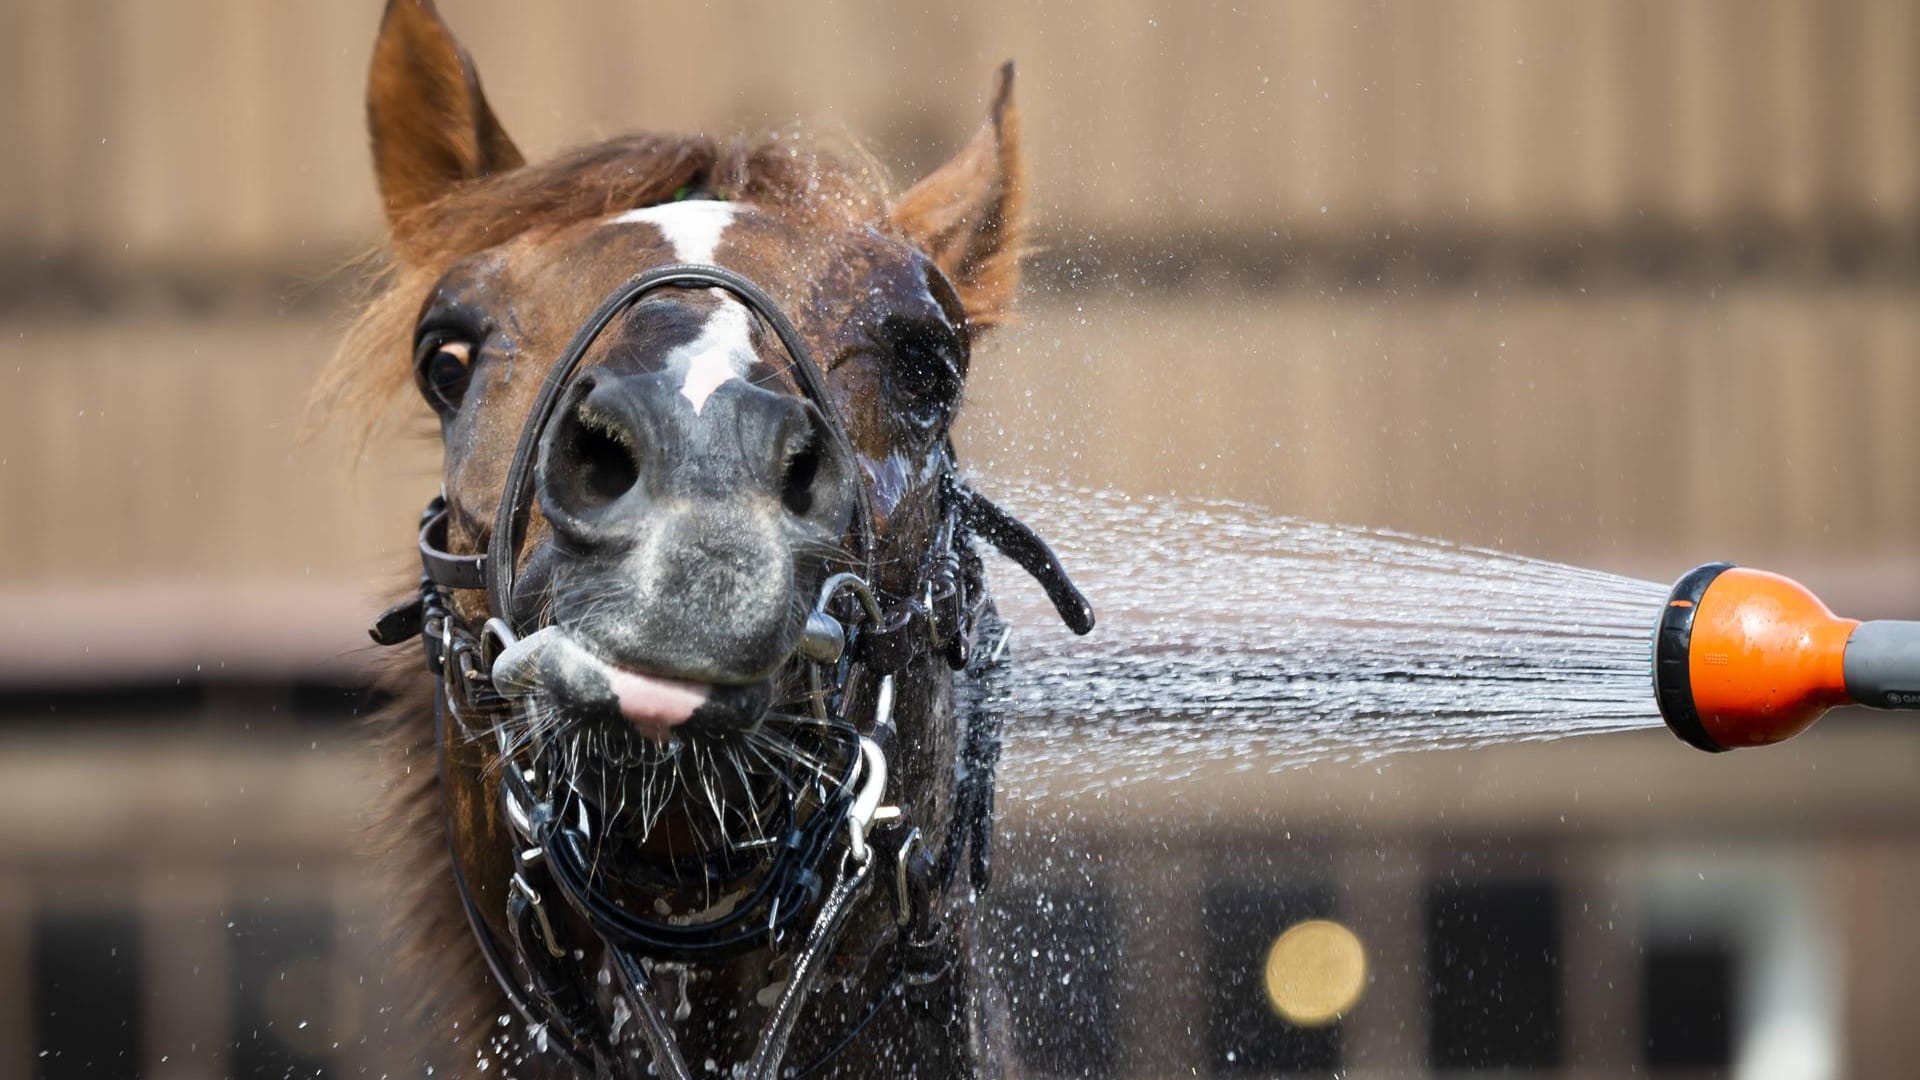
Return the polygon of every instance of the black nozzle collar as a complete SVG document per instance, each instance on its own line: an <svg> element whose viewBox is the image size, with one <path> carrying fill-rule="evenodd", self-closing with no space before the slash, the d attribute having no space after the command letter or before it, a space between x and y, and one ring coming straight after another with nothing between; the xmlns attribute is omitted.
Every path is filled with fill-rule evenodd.
<svg viewBox="0 0 1920 1080"><path fill-rule="evenodd" d="M1654 693L1659 710L1667 726L1682 740L1701 750L1717 753L1728 750L1709 735L1698 713L1692 694L1690 671L1691 632L1701 599L1715 579L1735 564L1724 562L1703 564L1687 572L1673 586L1654 631L1652 675Z"/></svg>

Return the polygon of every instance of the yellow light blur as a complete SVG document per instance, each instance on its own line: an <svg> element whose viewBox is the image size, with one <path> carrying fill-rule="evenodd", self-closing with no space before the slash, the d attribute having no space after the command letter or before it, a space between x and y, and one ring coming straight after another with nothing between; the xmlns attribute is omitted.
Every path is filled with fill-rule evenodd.
<svg viewBox="0 0 1920 1080"><path fill-rule="evenodd" d="M1365 987L1367 968L1363 945L1352 931L1333 921L1317 919L1295 924L1274 940L1267 954L1264 984L1270 1006L1283 1018L1299 1026L1320 1026L1336 1020L1357 1003Z"/></svg>

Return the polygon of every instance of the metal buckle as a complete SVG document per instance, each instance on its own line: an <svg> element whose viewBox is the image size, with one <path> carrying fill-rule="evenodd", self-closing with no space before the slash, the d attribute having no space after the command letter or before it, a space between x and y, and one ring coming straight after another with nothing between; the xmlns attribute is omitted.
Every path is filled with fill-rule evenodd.
<svg viewBox="0 0 1920 1080"><path fill-rule="evenodd" d="M477 648L470 642L463 640L454 642L449 633L446 647L448 651L443 678L449 696L455 698L461 706L475 707L474 691L483 687L486 672L477 665Z"/></svg>
<svg viewBox="0 0 1920 1080"><path fill-rule="evenodd" d="M815 718L824 722L827 718L827 691L821 676L821 667L838 665L844 659L849 638L848 627L829 610L841 594L852 592L858 605L852 624L860 625L863 621L877 627L885 625L884 613L871 587L863 578L851 572L841 572L830 576L821 586L815 605L808 615L799 646L799 653L812 664L808 669L810 708Z"/></svg>
<svg viewBox="0 0 1920 1080"><path fill-rule="evenodd" d="M445 673L447 656L451 646L451 615L444 612L428 611L423 622L422 636L427 666L431 674L444 677Z"/></svg>
<svg viewBox="0 0 1920 1080"><path fill-rule="evenodd" d="M935 576L929 576L924 587L922 603L927 613L927 637L934 651L944 651L952 634L942 625L945 603L957 593L957 587L950 586L937 595L934 588Z"/></svg>

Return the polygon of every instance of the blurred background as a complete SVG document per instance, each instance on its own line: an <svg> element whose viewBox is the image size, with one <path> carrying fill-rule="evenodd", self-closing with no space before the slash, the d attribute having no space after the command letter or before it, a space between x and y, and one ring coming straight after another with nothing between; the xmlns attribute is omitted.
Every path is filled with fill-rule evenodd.
<svg viewBox="0 0 1920 1080"><path fill-rule="evenodd" d="M982 473L1245 500L1282 513L1415 532L1665 581L1712 557L1783 570L1855 616L1920 616L1920 303L1920 5L1906 0L1305 3L567 3L441 0L505 124L530 156L637 127L749 134L794 120L859 136L906 184L957 146L981 119L993 64L1015 57L1039 243L1023 320L977 360L963 447ZM300 438L306 390L352 312L353 260L381 237L360 108L377 1L0 0L0 577L0 1078L420 1075L361 818L379 783L363 733L367 619L410 572L411 521L438 481L429 439ZM1920 965L1920 741L1903 723L1850 716L1778 749L1708 759L1659 732L1270 772L1221 761L1217 776L1134 777L1123 795L1073 802L1006 783L1001 904L1032 962L1012 972L1022 1060L1041 1076L1422 1075L1885 1077L1908 1074L1920 1043L1908 1006ZM1338 1024L1296 1027L1271 1008L1261 982L1268 942L1308 917L1345 924L1367 951L1366 993Z"/></svg>

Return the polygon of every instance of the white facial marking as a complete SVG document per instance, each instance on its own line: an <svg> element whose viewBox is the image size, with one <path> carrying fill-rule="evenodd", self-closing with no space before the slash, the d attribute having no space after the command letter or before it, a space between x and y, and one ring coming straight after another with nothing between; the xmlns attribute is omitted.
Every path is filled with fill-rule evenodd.
<svg viewBox="0 0 1920 1080"><path fill-rule="evenodd" d="M675 348L666 359L667 369L681 371L682 391L698 416L711 395L724 383L747 375L755 358L750 340L751 316L744 306L728 297L709 316L698 337L693 341Z"/></svg>
<svg viewBox="0 0 1920 1080"><path fill-rule="evenodd" d="M608 224L645 224L653 226L661 232L679 262L712 263L723 234L735 217L737 207L731 203L713 200L689 200L626 211L609 218Z"/></svg>
<svg viewBox="0 0 1920 1080"><path fill-rule="evenodd" d="M666 356L666 369L680 373L680 395L693 405L693 414L698 415L717 389L731 379L744 379L753 367L753 317L724 291L715 288L709 291L720 300L698 336ZM614 213L606 225L653 225L681 263L711 263L738 206L716 200L685 200Z"/></svg>
<svg viewBox="0 0 1920 1080"><path fill-rule="evenodd" d="M667 369L681 371L683 393L698 416L711 395L727 381L747 376L755 357L750 344L751 316L745 308L717 288L710 292L721 300L694 341L677 348L666 358ZM738 211L734 204L713 200L689 200L625 211L608 219L607 225L646 224L658 229L678 262L712 264L723 236Z"/></svg>

